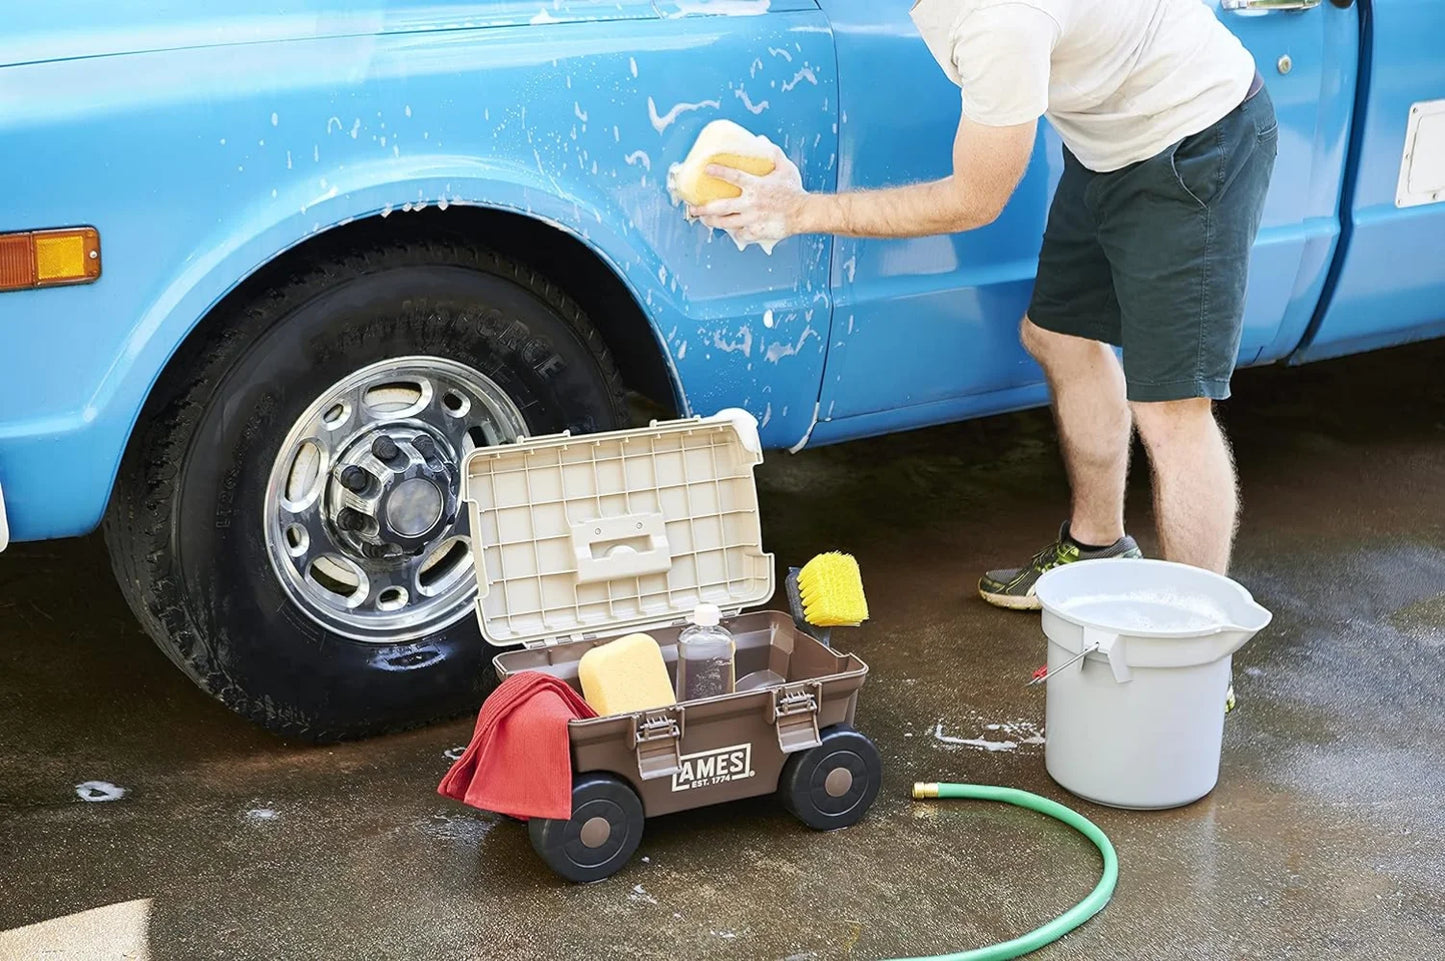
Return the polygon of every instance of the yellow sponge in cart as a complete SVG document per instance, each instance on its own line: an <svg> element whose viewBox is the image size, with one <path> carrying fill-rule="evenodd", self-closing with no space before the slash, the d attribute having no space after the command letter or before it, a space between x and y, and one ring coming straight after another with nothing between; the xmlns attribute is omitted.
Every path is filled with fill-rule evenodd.
<svg viewBox="0 0 1445 961"><path fill-rule="evenodd" d="M584 654L579 663L579 678L584 699L600 715L626 714L675 704L675 693L659 645L651 636L637 632L591 649Z"/></svg>

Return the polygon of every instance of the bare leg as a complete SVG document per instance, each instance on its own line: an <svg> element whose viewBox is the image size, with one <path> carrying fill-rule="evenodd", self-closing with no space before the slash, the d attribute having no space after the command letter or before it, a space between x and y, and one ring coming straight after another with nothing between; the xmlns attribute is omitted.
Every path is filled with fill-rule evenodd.
<svg viewBox="0 0 1445 961"><path fill-rule="evenodd" d="M1083 543L1101 546L1112 544L1124 535L1124 503L1132 427L1123 371L1113 351L1104 343L1048 331L1024 319L1021 329L1022 344L1043 367L1049 383L1064 458L1072 492L1070 536Z"/></svg>
<svg viewBox="0 0 1445 961"><path fill-rule="evenodd" d="M1213 415L1212 402L1205 398L1157 403L1134 403L1134 417L1151 460L1157 527L1165 558L1222 573L1227 572L1237 522L1238 506L1237 483L1231 451Z"/></svg>

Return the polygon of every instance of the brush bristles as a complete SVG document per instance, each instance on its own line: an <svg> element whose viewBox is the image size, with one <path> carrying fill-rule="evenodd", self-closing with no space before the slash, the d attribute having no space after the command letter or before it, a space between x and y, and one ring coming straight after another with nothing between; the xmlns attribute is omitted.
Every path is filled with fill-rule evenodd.
<svg viewBox="0 0 1445 961"><path fill-rule="evenodd" d="M807 622L816 627L850 626L862 623L869 616L858 564L853 556L839 552L830 552L813 557L798 574L798 586Z"/></svg>

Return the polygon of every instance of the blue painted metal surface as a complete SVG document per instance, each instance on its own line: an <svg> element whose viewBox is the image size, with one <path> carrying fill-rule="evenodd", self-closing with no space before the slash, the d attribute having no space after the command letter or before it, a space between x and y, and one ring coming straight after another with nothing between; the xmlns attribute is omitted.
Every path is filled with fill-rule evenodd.
<svg viewBox="0 0 1445 961"><path fill-rule="evenodd" d="M1277 360L1295 348L1314 314L1340 234L1339 199L1344 177L1358 61L1358 15L1356 7L1341 8L1326 4L1312 10L1258 14L1218 11L1220 17L1252 52L1275 106L1280 125L1278 158L1252 262L1239 362L1246 365ZM1288 57L1288 73L1281 68L1282 58Z"/></svg>
<svg viewBox="0 0 1445 961"><path fill-rule="evenodd" d="M1058 137L1045 127L1027 175L999 222L981 230L953 236L897 241L838 239L834 251L835 323L815 440L830 440L935 422L943 415L958 418L1019 407L1019 397L1042 397L1042 374L1018 344L1017 325L1028 303L1048 201L1062 167ZM1294 348L1314 311L1339 231L1337 211L1345 160L1357 50L1355 11L1330 6L1299 14L1243 15L1219 12L1260 63L1281 122L1280 157L1255 255L1241 353L1243 363L1276 360ZM843 115L840 133L840 187L867 188L947 176L960 92L942 76L909 22L906 9L862 0L821 0L837 36ZM911 109L899 112L898 90L909 90ZM1290 55L1293 68L1284 76L1276 65L1282 55ZM869 84L856 78L889 76L890 84Z"/></svg>
<svg viewBox="0 0 1445 961"><path fill-rule="evenodd" d="M0 230L91 223L101 230L105 274L95 286L0 294L8 364L0 385L0 478L17 539L83 533L99 521L120 456L149 390L182 339L228 291L278 255L320 232L366 217L404 218L417 208L483 205L527 214L579 239L616 273L644 311L685 406L700 412L737 404L756 412L769 446L822 443L1036 404L1045 399L1038 372L1016 344L1051 186L1060 171L1056 139L1048 130L1018 196L998 224L972 235L886 243L810 237L783 242L771 257L684 222L665 196L664 175L708 120L726 116L783 143L812 189L878 186L945 174L959 101L907 23L905 5L846 0L300 0L286 4L239 0L224 7L160 0L129 4L60 0L5 11L0 46L0 168L12 190L0 210ZM1254 266L1242 361L1259 363L1289 355L1318 321L1306 358L1434 333L1445 310L1445 205L1396 212L1392 197L1409 102L1445 96L1445 67L1436 55L1445 9L1431 0L1375 0L1375 72L1351 151L1360 5L1250 18L1220 13L1254 51L1282 116L1281 157ZM1359 175L1341 242L1340 191ZM1334 300L1318 307L1332 268ZM1288 76L1274 68L1284 53L1294 61Z"/></svg>
<svg viewBox="0 0 1445 961"><path fill-rule="evenodd" d="M1395 201L1411 104L1445 98L1445 5L1436 0L1374 0L1368 5L1371 79L1363 93L1355 173L1348 211L1348 246L1338 264L1334 287L1306 344L1293 359L1299 362L1316 360L1445 334L1445 202L1397 209Z"/></svg>
<svg viewBox="0 0 1445 961"><path fill-rule="evenodd" d="M95 286L11 293L0 297L0 318L10 351L8 376L0 379L0 478L18 539L81 533L98 523L126 439L148 391L178 343L218 300L261 265L317 232L366 216L402 217L419 207L479 204L527 213L583 240L616 271L653 321L659 342L695 410L742 403L756 412L771 445L793 445L811 425L830 314L827 237L792 240L769 257L684 220L667 199L663 178L708 120L725 117L777 131L813 190L834 186L836 89L832 39L817 8L755 16L658 16L650 5L630 7L634 21L551 22L617 11L614 4L500 5L541 23L509 27L466 26L490 4L375 3L374 33L362 30L373 16L331 0L277 22L234 4L223 36L255 41L219 46L222 26L168 5L183 22L173 35L136 15L102 15L89 36L8 37L6 60L25 54L34 62L0 69L0 162L8 182L27 185L7 199L0 228L91 223L102 233L104 276ZM150 52L60 60L109 47Z"/></svg>
<svg viewBox="0 0 1445 961"><path fill-rule="evenodd" d="M829 421L917 406L926 418L941 401L1037 383L1041 374L1018 344L1017 329L1031 290L1052 181L1056 182L1061 163L1056 150L1037 150L1027 175L1003 216L993 225L970 233L905 240L837 239L834 253L835 323L820 407L820 421ZM836 33L842 98L840 130L840 188L864 189L946 177L951 171L952 145L960 110L960 91L947 80L912 27L906 4L880 4L865 0L821 0ZM848 436L846 431L823 430L817 437ZM1040 141L1057 140L1050 131Z"/></svg>

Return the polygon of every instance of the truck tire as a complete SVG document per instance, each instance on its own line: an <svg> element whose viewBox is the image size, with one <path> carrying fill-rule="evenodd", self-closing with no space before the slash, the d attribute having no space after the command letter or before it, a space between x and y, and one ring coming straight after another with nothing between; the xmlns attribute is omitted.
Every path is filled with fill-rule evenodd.
<svg viewBox="0 0 1445 961"><path fill-rule="evenodd" d="M780 778L778 793L784 807L811 829L826 831L850 826L860 820L874 802L881 786L882 764L878 750L871 740L847 725L837 725L820 731L821 745L793 754L786 762Z"/></svg>
<svg viewBox="0 0 1445 961"><path fill-rule="evenodd" d="M308 266L242 305L228 304L183 346L152 394L123 461L103 526L115 573L130 605L160 648L202 688L239 713L281 735L322 742L404 728L473 709L496 681L476 619L467 517L459 499L459 463L472 447L565 430L578 433L618 428L626 419L621 381L604 344L573 301L547 279L498 255L454 242L385 245Z"/></svg>

